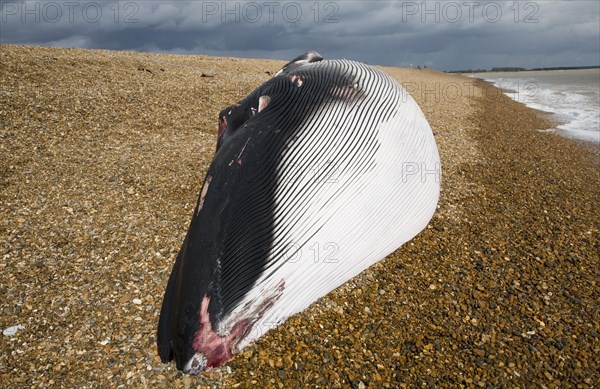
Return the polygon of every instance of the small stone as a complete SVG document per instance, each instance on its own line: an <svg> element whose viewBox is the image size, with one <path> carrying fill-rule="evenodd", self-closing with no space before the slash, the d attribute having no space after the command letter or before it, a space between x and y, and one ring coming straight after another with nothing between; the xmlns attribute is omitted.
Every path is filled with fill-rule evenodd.
<svg viewBox="0 0 600 389"><path fill-rule="evenodd" d="M132 300L133 304L140 305L142 304L142 300L138 298L136 298Z"/></svg>
<svg viewBox="0 0 600 389"><path fill-rule="evenodd" d="M3 330L3 335L6 336L14 336L20 329L24 329L25 328L23 325L19 324L19 325L9 327Z"/></svg>

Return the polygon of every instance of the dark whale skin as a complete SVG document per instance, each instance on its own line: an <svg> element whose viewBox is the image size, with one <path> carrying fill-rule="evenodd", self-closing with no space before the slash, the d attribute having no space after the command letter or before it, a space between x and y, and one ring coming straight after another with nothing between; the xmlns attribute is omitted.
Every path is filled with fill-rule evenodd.
<svg viewBox="0 0 600 389"><path fill-rule="evenodd" d="M277 175L275 167L281 151L303 121L304 117L329 95L321 93L333 83L343 83L343 77L322 84L316 74L305 75L306 82L314 82L313 88L299 88L286 76L288 71L297 68L296 63L307 56L314 63L322 58L314 53L308 53L289 62L278 75L261 86L240 102L221 111L219 120L226 123L218 139L216 152L207 173L187 234L179 252L168 282L160 315L157 337L158 351L163 363L175 359L178 369L184 370L185 364L196 352L192 346L200 325L199 311L203 296L210 296L208 314L213 328L218 328L220 320L245 294L264 270L273 237L272 199ZM258 114L260 96L269 96L271 102ZM290 106L290 101L300 102L301 106Z"/></svg>

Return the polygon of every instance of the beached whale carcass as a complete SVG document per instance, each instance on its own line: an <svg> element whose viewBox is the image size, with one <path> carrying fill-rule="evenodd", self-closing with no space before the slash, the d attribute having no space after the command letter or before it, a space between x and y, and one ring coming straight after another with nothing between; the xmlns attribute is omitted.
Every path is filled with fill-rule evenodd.
<svg viewBox="0 0 600 389"><path fill-rule="evenodd" d="M440 188L440 161L431 128L419 107L398 82L382 71L362 63L345 60L324 60L318 53L310 52L293 60L243 100L220 112L217 149L206 176L190 226L168 281L158 327L158 350L163 363L175 359L178 368L192 374L224 363L245 345L392 252L420 232L427 224L435 211Z"/></svg>

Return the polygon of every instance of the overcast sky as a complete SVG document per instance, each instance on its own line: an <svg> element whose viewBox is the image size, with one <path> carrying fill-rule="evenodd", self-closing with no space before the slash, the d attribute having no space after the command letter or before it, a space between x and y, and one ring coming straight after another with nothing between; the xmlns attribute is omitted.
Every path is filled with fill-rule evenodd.
<svg viewBox="0 0 600 389"><path fill-rule="evenodd" d="M261 58L290 59L309 50L316 50L327 58L347 58L374 64L397 66L425 65L445 70L508 66L529 67L574 66L600 65L600 3L596 0L580 1L350 1L164 1L1 1L0 22L0 43L198 54Z"/></svg>

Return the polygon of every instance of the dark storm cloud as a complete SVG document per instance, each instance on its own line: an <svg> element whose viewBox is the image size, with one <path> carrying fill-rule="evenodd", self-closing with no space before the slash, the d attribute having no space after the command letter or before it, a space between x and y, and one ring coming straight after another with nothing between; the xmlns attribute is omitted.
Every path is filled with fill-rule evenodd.
<svg viewBox="0 0 600 389"><path fill-rule="evenodd" d="M296 2L292 1L199 1L183 2L127 1L3 1L0 13L0 42L5 43L183 53L287 59L313 48L330 58L352 58L370 63L396 66L425 65L445 69L515 66L530 67L576 65L599 65L599 25L600 3L593 1L353 1Z"/></svg>

